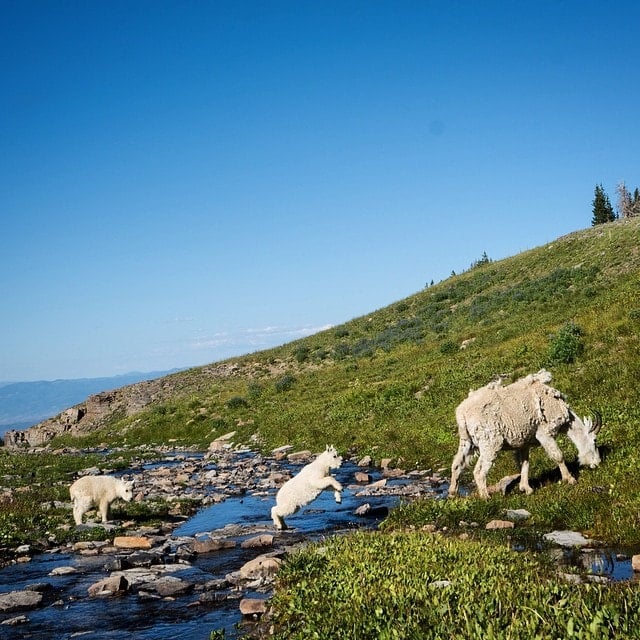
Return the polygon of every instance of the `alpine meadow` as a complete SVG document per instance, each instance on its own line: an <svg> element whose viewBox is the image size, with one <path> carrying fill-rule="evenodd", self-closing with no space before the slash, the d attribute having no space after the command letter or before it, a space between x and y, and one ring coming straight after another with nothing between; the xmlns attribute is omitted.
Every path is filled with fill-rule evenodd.
<svg viewBox="0 0 640 640"><path fill-rule="evenodd" d="M284 445L319 452L332 443L344 458L391 459L403 469L429 469L448 478L459 441L454 409L473 390L501 377L506 384L546 367L553 375L552 383L580 417L601 413L603 425L597 440L603 462L595 469L579 468L576 449L565 436L557 439L577 484L561 484L559 470L540 448L532 448L529 475L534 494L526 496L515 488L483 500L476 496L471 465L459 479L465 495L456 498L407 501L391 512L379 531L338 536L310 545L288 558L278 578L266 629L276 638L582 638L640 637L640 590L632 583L567 585L558 578L556 569L532 551L512 552L511 544L536 549L545 531L572 529L608 545L631 549L640 545L640 224L635 217L596 225L498 262L483 256L467 270L362 317L284 346L165 376L167 393L132 416L117 412L83 437L59 436L39 453L0 451L0 475L10 476L13 485L26 487L15 504L0 503L1 547L30 541L73 517L65 510L39 511L41 501L62 499L68 473L88 465L93 454L70 456L52 454L65 448L124 447L134 455L137 447L166 445L207 448L212 439L234 430L235 440L265 452ZM532 517L507 531L487 531L484 525L509 509L527 509ZM519 472L511 453L501 452L489 473L488 484ZM119 507L125 514L134 504Z"/></svg>

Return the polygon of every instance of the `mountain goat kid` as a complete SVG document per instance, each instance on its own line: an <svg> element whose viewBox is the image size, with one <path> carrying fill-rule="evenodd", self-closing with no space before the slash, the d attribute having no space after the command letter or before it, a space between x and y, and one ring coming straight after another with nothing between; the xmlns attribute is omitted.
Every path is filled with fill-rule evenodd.
<svg viewBox="0 0 640 640"><path fill-rule="evenodd" d="M303 506L317 498L324 489L333 488L336 504L341 502L342 485L330 474L330 470L341 467L342 459L333 446L327 446L325 451L318 455L316 459L302 468L298 474L286 482L279 490L276 496L276 505L271 510L271 516L275 526L279 530L288 528L283 518L295 513Z"/></svg>
<svg viewBox="0 0 640 640"><path fill-rule="evenodd" d="M567 468L562 453L555 440L558 434L565 433L577 448L579 463L594 468L600 464L600 456L595 441L602 424L600 414L594 411L595 423L589 418L582 420L569 408L560 392L548 385L552 376L548 371L543 369L504 387L500 382L493 382L479 389L470 391L469 395L457 408L455 412L459 433L459 448L453 460L449 496L456 496L459 476L468 464L474 452L478 450L479 454L473 473L479 497L489 498L486 481L487 475L499 451L503 449L517 450L521 465L519 489L529 495L533 492L529 484L529 449L539 444L560 469L562 480L574 485L576 481Z"/></svg>
<svg viewBox="0 0 640 640"><path fill-rule="evenodd" d="M127 502L131 501L133 496L133 481L128 482L111 476L83 476L74 482L69 489L71 498L73 502L73 514L76 525L81 525L83 516L92 506L97 506L103 523L107 522L110 505L119 497Z"/></svg>

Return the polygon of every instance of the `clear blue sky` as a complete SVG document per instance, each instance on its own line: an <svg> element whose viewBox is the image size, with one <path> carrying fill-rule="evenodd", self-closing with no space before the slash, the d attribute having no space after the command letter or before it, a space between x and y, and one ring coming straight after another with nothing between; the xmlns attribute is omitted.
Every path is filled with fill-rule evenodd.
<svg viewBox="0 0 640 640"><path fill-rule="evenodd" d="M640 185L640 120L639 47L640 3L577 1L304 1L288 2L0 0L0 296L0 382L106 376L203 364L276 345L384 307L468 267L485 252L496 261L590 225L594 186L601 182L615 205L615 186L623 179L631 189Z"/></svg>

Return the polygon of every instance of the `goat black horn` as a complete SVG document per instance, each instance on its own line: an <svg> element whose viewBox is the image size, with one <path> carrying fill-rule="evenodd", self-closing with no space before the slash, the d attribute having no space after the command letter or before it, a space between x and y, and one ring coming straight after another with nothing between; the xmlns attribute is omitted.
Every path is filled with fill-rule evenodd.
<svg viewBox="0 0 640 640"><path fill-rule="evenodd" d="M602 417L601 413L597 410L592 410L592 411L594 415L595 419L590 430L591 431L595 433L597 435L600 430L602 426Z"/></svg>

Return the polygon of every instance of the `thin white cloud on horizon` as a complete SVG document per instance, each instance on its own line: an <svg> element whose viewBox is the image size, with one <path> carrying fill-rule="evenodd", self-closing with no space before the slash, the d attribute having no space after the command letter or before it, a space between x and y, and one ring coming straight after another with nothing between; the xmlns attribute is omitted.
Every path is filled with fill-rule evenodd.
<svg viewBox="0 0 640 640"><path fill-rule="evenodd" d="M199 351L218 348L222 346L246 346L267 348L283 344L289 341L308 336L329 329L334 325L313 326L309 325L300 327L270 326L259 328L249 328L231 332L219 332L208 338L201 338L196 341L191 342L190 347L194 350Z"/></svg>

